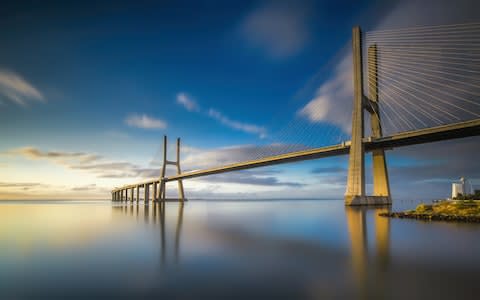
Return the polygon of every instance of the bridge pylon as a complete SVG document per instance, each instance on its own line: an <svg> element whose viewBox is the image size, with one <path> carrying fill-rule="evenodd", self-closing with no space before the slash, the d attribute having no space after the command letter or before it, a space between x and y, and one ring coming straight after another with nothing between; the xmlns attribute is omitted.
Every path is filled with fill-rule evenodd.
<svg viewBox="0 0 480 300"><path fill-rule="evenodd" d="M156 198L160 201L166 201L166 165L172 165L176 166L177 175L181 175L180 158L180 138L177 138L176 143L176 161L169 161L167 158L167 137L165 134L163 141L163 164L160 175L159 184L158 194ZM179 196L178 201L182 202L186 200L184 190L182 178L177 180L178 186L178 192Z"/></svg>
<svg viewBox="0 0 480 300"><path fill-rule="evenodd" d="M345 205L378 205L391 204L390 191L385 157L385 153L383 149L372 151L374 192L372 196L367 196L365 189L365 150L363 138L364 138L364 109L370 112L372 134L372 138L378 138L382 137L382 131L378 103L378 90L377 49L375 45L368 48L369 81L369 98L365 97L363 91L362 39L360 27L354 27L352 33L353 71L354 100L353 104L352 121L352 136L349 157L349 161L347 185L345 196Z"/></svg>

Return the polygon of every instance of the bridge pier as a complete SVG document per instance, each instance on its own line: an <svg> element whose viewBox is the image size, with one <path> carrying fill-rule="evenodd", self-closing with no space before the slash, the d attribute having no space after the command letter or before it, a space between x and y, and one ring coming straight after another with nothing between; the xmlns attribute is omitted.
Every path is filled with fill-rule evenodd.
<svg viewBox="0 0 480 300"><path fill-rule="evenodd" d="M366 109L370 112L371 128L371 136L376 139L382 137L383 133L378 102L378 75L377 52L377 48L376 44L368 47L368 76L369 98L365 99L371 109ZM373 167L372 171L373 183L373 195L377 197L385 197L390 198L390 190L388 174L386 162L385 150L383 149L372 150L372 163ZM391 203L391 199L384 199L389 203Z"/></svg>
<svg viewBox="0 0 480 300"><path fill-rule="evenodd" d="M368 49L369 69L369 98L364 97L363 90L363 77L362 46L361 31L359 27L354 27L352 34L353 70L354 98L352 118L352 135L349 156L349 163L347 185L345 196L345 205L380 205L391 204L391 200L384 149L380 149L372 151L373 175L374 191L372 196L367 196L365 190L365 148L363 140L364 134L364 109L370 112L371 120L372 138L378 138L382 137L382 131L378 106L377 47L373 46Z"/></svg>
<svg viewBox="0 0 480 300"><path fill-rule="evenodd" d="M149 204L149 184L145 184L144 187L144 204L147 205Z"/></svg>
<svg viewBox="0 0 480 300"><path fill-rule="evenodd" d="M153 189L152 200L154 203L157 202L158 197L157 196L158 191L157 190L157 183L155 182L151 183L153 184Z"/></svg>
<svg viewBox="0 0 480 300"><path fill-rule="evenodd" d="M349 155L349 164L347 182L347 187L345 195L345 205L357 205L365 203L365 191L364 146L363 141L364 129L363 94L362 55L361 32L359 27L354 27L352 35L353 69L354 100L353 105L351 143Z"/></svg>
<svg viewBox="0 0 480 300"><path fill-rule="evenodd" d="M167 160L167 136L164 136L163 151L164 151L163 160L163 164L160 176L159 183L159 198L158 196L159 201L166 201L166 165L172 165L176 166L177 175L181 175L180 158L180 138L177 138L176 145L176 161L171 161ZM182 179L177 179L178 185L178 192L179 196L178 201L182 202L186 200L183 185Z"/></svg>

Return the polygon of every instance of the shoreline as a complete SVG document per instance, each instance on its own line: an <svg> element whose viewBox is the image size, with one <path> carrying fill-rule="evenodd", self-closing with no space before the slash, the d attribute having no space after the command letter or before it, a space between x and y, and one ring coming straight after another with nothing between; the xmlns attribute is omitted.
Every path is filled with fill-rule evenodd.
<svg viewBox="0 0 480 300"><path fill-rule="evenodd" d="M480 223L480 200L445 200L431 204L421 204L417 206L415 210L411 210L400 212L388 212L380 213L379 216L404 219L412 219L428 221L442 221L451 222L474 223Z"/></svg>
<svg viewBox="0 0 480 300"><path fill-rule="evenodd" d="M388 213L381 213L378 215L385 217L397 218L404 219L413 219L427 221L442 221L452 222L475 223L480 223L480 216L461 216L455 215L433 214L422 214L407 212L392 212Z"/></svg>

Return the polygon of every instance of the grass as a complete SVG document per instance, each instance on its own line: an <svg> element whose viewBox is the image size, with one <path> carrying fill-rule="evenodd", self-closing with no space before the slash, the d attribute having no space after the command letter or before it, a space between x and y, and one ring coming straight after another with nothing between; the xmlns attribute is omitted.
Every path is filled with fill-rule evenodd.
<svg viewBox="0 0 480 300"><path fill-rule="evenodd" d="M415 210L411 210L403 212L384 213L380 215L386 216L404 218L411 218L429 220L461 221L464 222L480 222L480 200L456 200L452 201L443 201L433 204L421 204L417 206Z"/></svg>

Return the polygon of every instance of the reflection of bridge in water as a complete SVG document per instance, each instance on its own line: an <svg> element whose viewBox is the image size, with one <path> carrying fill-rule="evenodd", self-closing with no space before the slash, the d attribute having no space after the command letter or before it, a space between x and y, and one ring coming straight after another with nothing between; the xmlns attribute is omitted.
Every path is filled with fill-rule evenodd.
<svg viewBox="0 0 480 300"><path fill-rule="evenodd" d="M184 201L183 180L198 177L279 164L342 155L349 155L348 174L345 197L345 205L391 204L391 196L385 150L406 146L480 135L480 56L479 23L424 27L393 30L368 32L365 40L358 26L353 29L352 45L353 61L353 103L351 140L340 144L272 155L267 153L264 157L218 167L181 173L180 162L180 140L177 138L176 161L167 161L167 141L165 136L164 145L163 166L160 174L160 178L114 189L112 193L112 201L140 200L140 188L144 189L144 199L166 201L166 182L178 181L179 200ZM367 197L365 183L365 152L372 152L373 178L373 195ZM364 78L363 49L367 45L367 83L364 87ZM177 172L175 176L165 176L166 165L175 165ZM365 110L370 120L370 137L365 137ZM395 131L388 135L384 132L390 125ZM368 90L368 95L364 95L364 88ZM149 190L153 189L152 197Z"/></svg>
<svg viewBox="0 0 480 300"><path fill-rule="evenodd" d="M349 234L351 249L351 261L354 280L360 292L364 295L365 299L369 299L367 291L375 291L384 298L386 296L382 290L382 284L377 280L381 280L383 276L382 272L384 272L389 268L390 248L390 218L379 216L379 213L389 211L391 207L385 207L374 208L356 207L346 207L346 216ZM369 256L367 221L367 213L373 214L374 230L375 254ZM377 282L369 282L370 278L375 278ZM376 259L371 261L372 256Z"/></svg>
<svg viewBox="0 0 480 300"><path fill-rule="evenodd" d="M390 219L377 215L381 212L390 211L390 206L377 207L345 207L345 215L350 251L348 255L350 259L351 279L359 292L371 295L373 290L378 295L385 292L378 286L382 276L382 272L388 272L390 260ZM160 235L159 256L160 268L166 268L170 263L181 265L182 230L184 219L184 203L171 203L159 202L149 206L130 205L114 206L114 210L128 216L133 217L138 221L154 225ZM211 237L219 239L223 241L222 245L228 248L237 249L240 241L245 251L265 251L254 246L258 241L258 236L253 238L246 233L234 232L234 238L229 231L215 230ZM279 244L270 237L266 236L261 239L277 244L276 250L283 256L288 257L293 255L291 245ZM374 238L370 244L374 246L373 251L369 252L369 236ZM167 218L171 221L174 226L167 228ZM368 234L368 229L375 231ZM313 248L319 246L312 243ZM299 252L306 248L300 247ZM262 241L260 245L266 245ZM243 243L254 245L249 246Z"/></svg>
<svg viewBox="0 0 480 300"><path fill-rule="evenodd" d="M141 210L139 205L132 205L114 206L113 209L127 215L138 218L143 216L143 221L147 224L159 225L160 234L161 264L164 267L167 263L167 247L170 243L167 241L166 222L166 202L158 202L160 203L155 203L151 206L145 205ZM175 216L176 221L173 246L174 263L178 264L180 255L180 246L183 222L184 204L183 202L179 202L177 212Z"/></svg>

